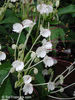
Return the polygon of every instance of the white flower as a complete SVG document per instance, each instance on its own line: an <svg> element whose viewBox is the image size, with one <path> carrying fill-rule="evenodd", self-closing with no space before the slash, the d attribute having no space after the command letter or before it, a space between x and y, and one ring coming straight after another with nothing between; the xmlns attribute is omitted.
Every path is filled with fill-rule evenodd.
<svg viewBox="0 0 75 100"><path fill-rule="evenodd" d="M49 67L54 65L54 61L53 58L46 56L45 57L43 60L43 61L45 65L46 68L48 66Z"/></svg>
<svg viewBox="0 0 75 100"><path fill-rule="evenodd" d="M21 33L23 29L23 27L20 23L17 23L13 24L13 31L17 33Z"/></svg>
<svg viewBox="0 0 75 100"><path fill-rule="evenodd" d="M29 83L30 84L25 84L23 88L23 93L24 91L25 95L30 94L32 94L33 90L33 85Z"/></svg>
<svg viewBox="0 0 75 100"><path fill-rule="evenodd" d="M46 38L50 36L51 35L51 31L48 29L44 29L42 26L40 29L40 35L41 35Z"/></svg>
<svg viewBox="0 0 75 100"><path fill-rule="evenodd" d="M48 91L53 90L55 89L55 85L54 82L49 82L47 86L48 87Z"/></svg>
<svg viewBox="0 0 75 100"><path fill-rule="evenodd" d="M53 7L51 5L47 5L46 10L47 16L48 14L53 12Z"/></svg>
<svg viewBox="0 0 75 100"><path fill-rule="evenodd" d="M52 50L52 43L51 42L47 42L47 40L45 38L42 42L45 49L49 49Z"/></svg>
<svg viewBox="0 0 75 100"><path fill-rule="evenodd" d="M45 68L42 72L42 74L45 75L43 76L48 75L48 70L46 69Z"/></svg>
<svg viewBox="0 0 75 100"><path fill-rule="evenodd" d="M42 43L44 46L47 42L47 40L45 39L44 40L43 38Z"/></svg>
<svg viewBox="0 0 75 100"><path fill-rule="evenodd" d="M22 22L23 28L32 27L36 24L32 21L28 19L27 19L23 21Z"/></svg>
<svg viewBox="0 0 75 100"><path fill-rule="evenodd" d="M16 2L18 0L11 0L11 2Z"/></svg>
<svg viewBox="0 0 75 100"><path fill-rule="evenodd" d="M36 58L36 53L34 52L31 53L31 58L34 59Z"/></svg>
<svg viewBox="0 0 75 100"><path fill-rule="evenodd" d="M41 13L39 14L47 14L48 16L48 14L53 12L53 7L50 5L43 4L39 4L38 6L37 4L37 11Z"/></svg>
<svg viewBox="0 0 75 100"><path fill-rule="evenodd" d="M16 44L12 44L12 49L16 49L17 45Z"/></svg>
<svg viewBox="0 0 75 100"><path fill-rule="evenodd" d="M2 61L6 59L6 54L4 52L0 51L0 61Z"/></svg>
<svg viewBox="0 0 75 100"><path fill-rule="evenodd" d="M41 57L42 58L46 56L46 49L42 46L40 47L38 47L36 51L36 53L37 57Z"/></svg>
<svg viewBox="0 0 75 100"><path fill-rule="evenodd" d="M38 69L36 68L34 68L34 74L38 74Z"/></svg>
<svg viewBox="0 0 75 100"><path fill-rule="evenodd" d="M27 75L23 76L23 79L25 84L29 84L32 80L32 77L30 75Z"/></svg>
<svg viewBox="0 0 75 100"><path fill-rule="evenodd" d="M21 71L24 67L24 63L21 61L17 60L12 63L13 69L14 67L16 71Z"/></svg>

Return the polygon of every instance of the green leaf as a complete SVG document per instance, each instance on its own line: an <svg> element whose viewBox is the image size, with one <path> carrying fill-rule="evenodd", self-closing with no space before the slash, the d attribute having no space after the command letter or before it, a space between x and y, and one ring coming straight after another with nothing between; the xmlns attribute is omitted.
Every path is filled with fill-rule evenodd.
<svg viewBox="0 0 75 100"><path fill-rule="evenodd" d="M7 24L8 23L12 24L16 22L19 22L19 19L17 17L13 16L11 17L10 15L9 17L4 19L0 24Z"/></svg>
<svg viewBox="0 0 75 100"><path fill-rule="evenodd" d="M45 82L45 80L43 74L42 76L42 71L44 68L43 69L43 64L42 63L40 64L37 66L36 66L39 72L38 73L35 77L36 84L46 83ZM41 99L42 98L44 97L42 96L46 96L48 94L47 85L43 85L38 87L37 85L38 89L39 92L41 96L42 95Z"/></svg>
<svg viewBox="0 0 75 100"><path fill-rule="evenodd" d="M0 65L0 84L4 78L5 78L9 71L11 67L11 65L9 61L5 62L4 64Z"/></svg>
<svg viewBox="0 0 75 100"><path fill-rule="evenodd" d="M42 63L40 64L37 66L36 66L39 72L35 77L37 82L40 84L41 83L45 83L44 76L43 78L42 72L43 68L43 64Z"/></svg>
<svg viewBox="0 0 75 100"><path fill-rule="evenodd" d="M14 24L16 22L20 22L19 18L16 16L15 12L14 12L11 10L7 9L6 11L4 20L0 22L0 24L5 24L9 23L10 24Z"/></svg>
<svg viewBox="0 0 75 100"><path fill-rule="evenodd" d="M74 14L73 12L72 17L75 17L75 13Z"/></svg>
<svg viewBox="0 0 75 100"><path fill-rule="evenodd" d="M10 96L14 93L13 92L11 84L9 77L0 88L0 96L0 100L3 100L1 99L3 96L5 100L5 96Z"/></svg>
<svg viewBox="0 0 75 100"><path fill-rule="evenodd" d="M11 56L13 56L14 52L14 50L12 48L8 47L8 50Z"/></svg>
<svg viewBox="0 0 75 100"><path fill-rule="evenodd" d="M52 27L51 30L51 38L53 45L53 49L54 47L55 49L58 42L59 37L60 38L64 44L65 36L65 34L63 29L61 28L56 27Z"/></svg>
<svg viewBox="0 0 75 100"><path fill-rule="evenodd" d="M19 43L24 43L26 38L25 34L23 33L25 32L22 32L19 40ZM16 41L17 41L18 35L20 34L15 33L11 35L12 38Z"/></svg>
<svg viewBox="0 0 75 100"><path fill-rule="evenodd" d="M66 14L70 14L75 13L75 5L71 5L73 4L70 5L63 8L61 8L58 10L58 14L61 15Z"/></svg>

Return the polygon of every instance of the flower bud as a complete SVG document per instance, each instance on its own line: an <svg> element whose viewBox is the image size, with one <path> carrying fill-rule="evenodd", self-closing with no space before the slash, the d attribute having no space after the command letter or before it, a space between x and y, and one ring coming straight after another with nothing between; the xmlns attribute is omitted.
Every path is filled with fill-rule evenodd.
<svg viewBox="0 0 75 100"><path fill-rule="evenodd" d="M34 52L31 53L31 58L34 59L36 58L36 53Z"/></svg>
<svg viewBox="0 0 75 100"><path fill-rule="evenodd" d="M19 47L19 49L22 49L24 46L24 44L20 44Z"/></svg>
<svg viewBox="0 0 75 100"><path fill-rule="evenodd" d="M63 84L64 80L64 78L62 74L60 77L60 84Z"/></svg>
<svg viewBox="0 0 75 100"><path fill-rule="evenodd" d="M36 63L40 61L40 59L39 58L35 58L34 62Z"/></svg>
<svg viewBox="0 0 75 100"><path fill-rule="evenodd" d="M64 87L60 88L60 92L64 92L64 88L62 88Z"/></svg>
<svg viewBox="0 0 75 100"><path fill-rule="evenodd" d="M10 73L14 73L15 71L16 70L12 67L10 70Z"/></svg>
<svg viewBox="0 0 75 100"><path fill-rule="evenodd" d="M59 0L56 0L56 6L58 9L60 2Z"/></svg>
<svg viewBox="0 0 75 100"><path fill-rule="evenodd" d="M17 47L17 45L16 44L12 44L12 49L16 49Z"/></svg>
<svg viewBox="0 0 75 100"><path fill-rule="evenodd" d="M38 74L38 69L36 68L34 68L34 74Z"/></svg>

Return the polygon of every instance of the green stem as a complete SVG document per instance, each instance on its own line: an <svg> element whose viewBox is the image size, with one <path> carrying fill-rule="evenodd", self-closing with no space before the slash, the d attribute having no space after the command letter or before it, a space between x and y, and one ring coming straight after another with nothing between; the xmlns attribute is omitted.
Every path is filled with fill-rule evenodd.
<svg viewBox="0 0 75 100"><path fill-rule="evenodd" d="M21 33L20 31L16 44L16 50L15 48L14 57L16 61L16 52L18 44L21 34Z"/></svg>
<svg viewBox="0 0 75 100"><path fill-rule="evenodd" d="M25 50L29 37L31 32L33 28L33 26L29 31L29 32L26 37L26 40L24 44L24 48L23 49Z"/></svg>
<svg viewBox="0 0 75 100"><path fill-rule="evenodd" d="M30 52L33 52L31 51L36 43L40 37L42 35L39 35L36 39L32 46L27 54L24 59L24 63L25 61L28 56Z"/></svg>

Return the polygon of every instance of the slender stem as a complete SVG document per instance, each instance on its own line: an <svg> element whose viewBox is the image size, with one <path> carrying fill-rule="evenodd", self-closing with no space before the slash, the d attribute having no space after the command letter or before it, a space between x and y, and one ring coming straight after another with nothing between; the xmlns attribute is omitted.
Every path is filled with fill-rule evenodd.
<svg viewBox="0 0 75 100"><path fill-rule="evenodd" d="M66 72L68 71L68 69L72 67L75 63L75 60L67 69L58 76L55 78L54 82L62 75Z"/></svg>
<svg viewBox="0 0 75 100"><path fill-rule="evenodd" d="M35 59L31 60L31 61L28 67L29 68L34 60Z"/></svg>
<svg viewBox="0 0 75 100"><path fill-rule="evenodd" d="M48 83L42 83L40 84L33 84L33 86L39 86L44 85L48 85Z"/></svg>
<svg viewBox="0 0 75 100"><path fill-rule="evenodd" d="M39 35L36 39L31 48L30 47L30 51L31 51L36 43L40 37L42 35Z"/></svg>
<svg viewBox="0 0 75 100"><path fill-rule="evenodd" d="M30 69L34 67L44 61L42 59L41 61L37 63L26 69L25 70L25 71Z"/></svg>
<svg viewBox="0 0 75 100"><path fill-rule="evenodd" d="M73 70L68 73L68 74L64 76L64 79L69 75L75 70L75 67Z"/></svg>
<svg viewBox="0 0 75 100"><path fill-rule="evenodd" d="M75 85L75 83L73 83L63 88L64 89L66 89L74 85ZM55 93L60 92L60 89L57 90L52 92L51 93L51 94Z"/></svg>
<svg viewBox="0 0 75 100"><path fill-rule="evenodd" d="M32 59L30 58L25 65L26 67L28 64Z"/></svg>
<svg viewBox="0 0 75 100"><path fill-rule="evenodd" d="M32 46L27 54L24 59L24 63L25 61L28 56L30 52L33 52L31 51L36 43L40 37L42 35L39 35L36 39Z"/></svg>
<svg viewBox="0 0 75 100"><path fill-rule="evenodd" d="M24 48L23 49L25 50L29 37L32 30L32 27L29 31L29 32L26 37L26 40L24 44Z"/></svg>
<svg viewBox="0 0 75 100"><path fill-rule="evenodd" d="M20 32L16 43L16 47L18 46L18 44L21 34L21 32ZM17 48L16 48L15 47L14 57L16 61L16 52Z"/></svg>
<svg viewBox="0 0 75 100"><path fill-rule="evenodd" d="M1 86L8 77L10 74L10 70L4 79L3 79L0 85L0 88Z"/></svg>
<svg viewBox="0 0 75 100"><path fill-rule="evenodd" d="M67 98L62 98L49 95L48 96L48 97L59 100L61 99L62 100L71 100L75 99L75 97Z"/></svg>

